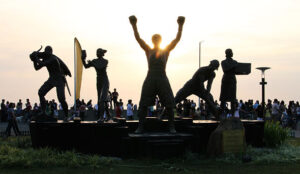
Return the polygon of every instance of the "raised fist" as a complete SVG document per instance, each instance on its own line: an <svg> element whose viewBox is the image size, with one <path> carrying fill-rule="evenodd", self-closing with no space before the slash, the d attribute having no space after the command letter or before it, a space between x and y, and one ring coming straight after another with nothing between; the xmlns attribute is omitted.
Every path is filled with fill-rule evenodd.
<svg viewBox="0 0 300 174"><path fill-rule="evenodd" d="M179 25L183 25L185 21L185 17L183 16L179 16L177 20L177 22Z"/></svg>
<svg viewBox="0 0 300 174"><path fill-rule="evenodd" d="M137 18L133 15L129 17L129 18L131 25L136 25L137 21Z"/></svg>
<svg viewBox="0 0 300 174"><path fill-rule="evenodd" d="M86 50L82 50L82 54L81 57L84 61L85 60L87 55L86 54Z"/></svg>

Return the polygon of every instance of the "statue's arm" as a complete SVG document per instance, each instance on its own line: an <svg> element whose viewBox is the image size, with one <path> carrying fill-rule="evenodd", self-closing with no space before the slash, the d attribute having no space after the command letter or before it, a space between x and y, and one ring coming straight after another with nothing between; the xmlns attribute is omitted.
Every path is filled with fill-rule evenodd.
<svg viewBox="0 0 300 174"><path fill-rule="evenodd" d="M175 39L165 48L166 51L170 51L175 48L175 47L180 40L181 38L183 26L185 19L185 17L181 16L179 16L177 20L178 26L179 24L177 35Z"/></svg>
<svg viewBox="0 0 300 174"><path fill-rule="evenodd" d="M150 49L150 48L143 39L141 39L138 31L136 23L137 23L137 18L134 16L130 16L129 19L133 29L134 33L134 35L137 41L143 50L145 50L146 54Z"/></svg>
<svg viewBox="0 0 300 174"><path fill-rule="evenodd" d="M216 75L214 72L213 75L208 79L207 84L207 88L206 88L209 93L211 90L212 84L214 79Z"/></svg>
<svg viewBox="0 0 300 174"><path fill-rule="evenodd" d="M231 70L237 66L238 64L238 62L237 61L231 62L230 63L226 61L225 61L223 62L222 63L222 68L224 72L227 72Z"/></svg>
<svg viewBox="0 0 300 174"><path fill-rule="evenodd" d="M86 69L92 67L93 65L91 61L87 61L87 64L85 60L82 60L83 65Z"/></svg>
<svg viewBox="0 0 300 174"><path fill-rule="evenodd" d="M30 55L30 56L34 58L32 58L35 70L38 70L45 66L46 66L51 63L52 59L48 58L46 58L47 56L45 53L41 52L35 52Z"/></svg>
<svg viewBox="0 0 300 174"><path fill-rule="evenodd" d="M206 89L209 93L211 90L212 85L214 78L214 77L210 77L212 78L209 78L207 82L207 87Z"/></svg>
<svg viewBox="0 0 300 174"><path fill-rule="evenodd" d="M85 50L82 50L82 53L81 58L84 68L87 68L85 69L92 67L93 66L91 62L92 61L88 61L88 63L86 63L86 55L87 57L86 52Z"/></svg>
<svg viewBox="0 0 300 174"><path fill-rule="evenodd" d="M42 66L41 66L35 61L33 61L34 67L36 71L42 68Z"/></svg>

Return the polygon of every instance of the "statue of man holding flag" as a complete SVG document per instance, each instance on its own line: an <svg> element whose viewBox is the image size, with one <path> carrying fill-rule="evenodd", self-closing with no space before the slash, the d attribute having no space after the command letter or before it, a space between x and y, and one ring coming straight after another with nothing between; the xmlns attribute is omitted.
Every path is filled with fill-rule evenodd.
<svg viewBox="0 0 300 174"><path fill-rule="evenodd" d="M86 51L82 49L82 62L84 67L87 68L94 67L97 73L97 83L98 103L98 107L99 107L97 115L99 120L97 121L99 122L103 122L104 116L104 109L106 113L106 119L108 120L110 119L110 115L107 104L107 100L109 89L109 81L106 70L108 64L108 60L102 57L104 56L104 55L107 51L103 49L99 48L98 47L96 54L97 54L97 58L91 61L89 60L86 64Z"/></svg>

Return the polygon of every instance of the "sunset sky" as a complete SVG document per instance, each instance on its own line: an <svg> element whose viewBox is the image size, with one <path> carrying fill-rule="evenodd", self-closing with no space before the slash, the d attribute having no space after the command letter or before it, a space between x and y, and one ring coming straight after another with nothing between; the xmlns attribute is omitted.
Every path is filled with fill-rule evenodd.
<svg viewBox="0 0 300 174"><path fill-rule="evenodd" d="M29 98L34 102L38 102L38 96L37 91L48 77L46 67L36 72L28 54L42 46L52 45L54 54L63 59L73 74L74 58L74 37L77 37L81 44L82 48L87 50L87 60L96 58L96 48L103 48L109 51L104 56L110 61L107 70L110 82L110 90L117 88L121 98L126 102L131 99L138 104L142 85L147 73L147 63L145 54L136 41L128 19L129 15L135 15L138 20L137 24L141 37L152 47L151 36L156 33L162 34L162 46L166 45L174 39L178 29L177 16L186 16L182 37L175 49L171 52L167 66L167 74L173 90L174 95L194 73L198 68L199 62L199 42L203 40L201 65L206 67L211 59L223 60L225 56L224 50L231 47L234 53L233 58L240 62L252 62L252 71L250 75L244 76L237 76L237 99L261 99L261 87L259 83L261 79L261 74L255 67L266 66L272 67L266 73L266 98L299 101L300 97L300 19L300 1L294 0L230 0L222 1L210 0L157 0L147 1L129 0L123 1L109 0L105 1L97 0L93 1L59 0L0 0L0 61L0 98L15 102L19 99ZM97 99L96 84L96 73L94 69L83 70L83 81L81 95L84 100L92 99L95 105ZM220 66L212 87L212 93L215 99L219 98L223 72ZM49 99L56 99L56 90L54 89L45 97ZM66 90L66 97L69 105L73 105L73 98L68 95ZM73 94L73 77L68 79L69 85Z"/></svg>

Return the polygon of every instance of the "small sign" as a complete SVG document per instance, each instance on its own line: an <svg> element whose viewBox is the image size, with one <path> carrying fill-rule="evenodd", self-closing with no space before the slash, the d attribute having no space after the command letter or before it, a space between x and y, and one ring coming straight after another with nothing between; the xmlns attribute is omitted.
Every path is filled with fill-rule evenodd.
<svg viewBox="0 0 300 174"><path fill-rule="evenodd" d="M222 136L223 134L223 138L222 145L224 154L225 153L236 153L243 152L244 150L245 145L244 144L244 130L224 130Z"/></svg>

